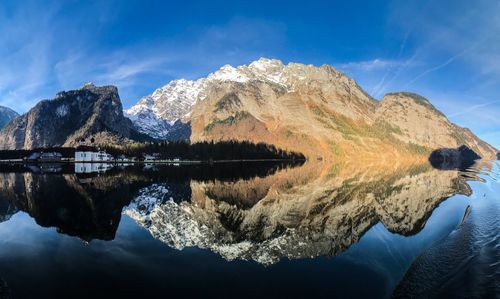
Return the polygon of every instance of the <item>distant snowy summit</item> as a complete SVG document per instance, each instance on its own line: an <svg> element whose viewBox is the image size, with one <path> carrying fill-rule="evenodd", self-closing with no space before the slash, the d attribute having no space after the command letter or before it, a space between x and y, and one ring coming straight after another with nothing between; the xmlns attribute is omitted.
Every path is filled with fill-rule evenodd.
<svg viewBox="0 0 500 299"><path fill-rule="evenodd" d="M19 116L19 114L13 110L7 107L1 106L0 107L0 129L1 129L14 118L18 116Z"/></svg>

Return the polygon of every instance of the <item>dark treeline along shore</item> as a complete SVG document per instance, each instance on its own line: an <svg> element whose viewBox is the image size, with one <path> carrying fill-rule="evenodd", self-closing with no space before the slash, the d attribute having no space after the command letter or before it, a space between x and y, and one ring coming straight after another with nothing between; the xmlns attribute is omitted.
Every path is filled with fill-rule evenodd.
<svg viewBox="0 0 500 299"><path fill-rule="evenodd" d="M142 157L143 154L159 154L159 159L169 159L180 158L186 160L196 160L200 161L219 160L283 160L305 160L305 156L300 153L287 151L277 148L273 145L262 143L253 143L246 141L238 142L240 141L203 142L191 143L181 141L177 142L159 142L135 144L120 146L115 145L102 147L107 152L114 156L122 154L132 157Z"/></svg>
<svg viewBox="0 0 500 299"><path fill-rule="evenodd" d="M25 158L34 153L39 152L57 152L61 154L63 158L69 159L74 157L75 152L75 148L69 147L47 147L45 148L38 148L30 150L0 150L0 160L16 160Z"/></svg>
<svg viewBox="0 0 500 299"><path fill-rule="evenodd" d="M206 163L190 163L177 166L170 164L159 164L146 167L142 164L127 164L127 166L116 166L102 173L78 173L78 177L96 177L94 176L107 177L122 176L145 177L144 181L165 182L182 182L192 180L208 182L209 181L229 181L248 180L257 177L266 177L284 169L303 166L304 160L284 160L282 161L268 161L224 163L217 163L213 165ZM75 168L69 163L5 163L0 165L0 174L5 173L14 173L18 174L29 173L48 175L75 174Z"/></svg>
<svg viewBox="0 0 500 299"><path fill-rule="evenodd" d="M142 160L145 154L156 154L158 159L162 160L177 159L196 161L246 160L305 160L305 156L301 153L291 152L276 148L275 146L263 143L239 142L235 141L209 142L190 143L182 141L176 142L152 142L136 144L115 145L101 146L100 148L115 157L122 155L140 160ZM36 152L57 152L61 154L62 158L69 159L74 158L75 152L75 148L71 147L48 147L29 150L4 150L0 151L0 160L11 160L22 159Z"/></svg>

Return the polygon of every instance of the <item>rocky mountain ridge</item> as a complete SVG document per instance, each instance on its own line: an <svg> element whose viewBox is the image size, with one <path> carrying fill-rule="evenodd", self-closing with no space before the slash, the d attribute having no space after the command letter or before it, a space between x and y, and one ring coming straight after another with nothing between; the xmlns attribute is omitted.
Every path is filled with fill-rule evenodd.
<svg viewBox="0 0 500 299"><path fill-rule="evenodd" d="M132 140L140 140L147 137L137 132L133 127L132 122L123 115L123 111L117 88L113 86L97 87L90 83L77 90L59 92L54 99L41 101L25 114L14 119L0 131L0 149L29 149L53 146L74 146L80 138L94 138L96 144L119 143L128 142Z"/></svg>
<svg viewBox="0 0 500 299"><path fill-rule="evenodd" d="M313 158L344 157L361 156L376 159L382 153L401 158L418 155L423 156L438 148L455 148L465 144L484 158L495 158L498 150L481 140L470 131L452 123L426 99L418 95L404 92L386 94L380 102L372 98L352 79L327 64L319 67L295 63L284 64L280 61L262 58L245 66L234 67L227 65L206 77L194 81L176 80L157 90L150 96L143 98L137 105L126 111L139 131L161 139L171 139L174 123L185 132L190 128L189 139L193 142L199 141L242 140L270 143L287 150L300 151ZM168 132L166 137L157 132ZM168 123L168 129L164 129L164 122Z"/></svg>
<svg viewBox="0 0 500 299"><path fill-rule="evenodd" d="M133 120L139 130L152 136L162 137L162 133L158 133L153 127L163 121L171 126L176 122L181 120L188 121L194 106L199 102L207 98L207 94L214 84L224 82L232 82L244 84L250 82L260 81L278 85L287 92L292 92L299 81L308 79L303 64L291 63L286 66L280 61L262 58L246 66L234 67L230 65L225 65L215 72L210 74L205 78L192 81L183 79L171 81L166 85L156 90L150 95L144 97L135 105L125 111L126 116ZM358 86L353 80L326 65L321 67L335 72L341 84ZM366 100L375 104L369 96L365 94Z"/></svg>
<svg viewBox="0 0 500 299"><path fill-rule="evenodd" d="M29 149L40 147L64 145L69 146L74 145L77 139L93 137L99 143L118 143L157 139L219 142L230 140L268 143L285 150L304 153L308 158L317 159L369 160L392 159L426 159L433 150L444 148L457 148L463 145L471 149L483 158L496 160L498 150L480 139L469 130L453 124L426 99L418 95L404 92L387 94L379 101L372 98L352 79L327 64L319 67L295 63L284 64L280 61L262 58L247 65L235 67L227 65L206 77L195 81L175 80L140 100L138 104L124 112L115 86L98 87L89 84L77 90L59 93L55 99L42 101L27 113L12 120L0 133L0 149Z"/></svg>

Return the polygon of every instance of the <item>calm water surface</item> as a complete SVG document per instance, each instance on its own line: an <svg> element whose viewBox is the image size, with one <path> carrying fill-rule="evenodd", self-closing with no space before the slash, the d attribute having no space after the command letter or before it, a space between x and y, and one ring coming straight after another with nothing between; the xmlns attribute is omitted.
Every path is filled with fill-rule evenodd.
<svg viewBox="0 0 500 299"><path fill-rule="evenodd" d="M409 297L500 298L500 162L483 162L462 170L438 170L426 164L416 165L379 166L327 165L320 161L294 165L270 163L232 163L208 165L140 165L108 167L104 165L5 165L0 168L0 298L81 298L109 296L121 298L150 296L154 298L179 297L215 297L220 298L253 297L301 298L305 297L372 298Z"/></svg>

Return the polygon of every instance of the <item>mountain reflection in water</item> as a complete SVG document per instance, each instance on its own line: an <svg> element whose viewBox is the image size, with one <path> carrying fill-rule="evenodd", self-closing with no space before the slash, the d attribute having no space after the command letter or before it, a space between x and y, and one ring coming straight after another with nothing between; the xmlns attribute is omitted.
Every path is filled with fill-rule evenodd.
<svg viewBox="0 0 500 299"><path fill-rule="evenodd" d="M151 232L154 237L177 249L193 246L210 249L228 260L238 259L253 260L265 265L276 263L283 257L293 259L338 254L360 239L363 233L380 221L392 232L404 235L411 235L420 231L432 211L442 200L459 193L468 195L471 191L464 179L455 172L441 172L426 165L411 166L383 176L379 173L350 173L349 177L337 175L313 176L315 169L307 165L303 168L291 169L267 177L233 182L207 182L191 181L191 200L179 202L169 201L169 186L157 184L146 188L124 212Z"/></svg>
<svg viewBox="0 0 500 299"><path fill-rule="evenodd" d="M181 167L172 165L124 165L111 168L99 166L102 164L78 164L5 165L0 167L0 219L7 220L18 211L27 212L40 225L46 227L56 227L58 232L78 237L86 241L94 239L113 240L120 221L123 208L137 196L152 186L168 186L169 191L162 195L179 201L189 200L191 195L190 180L195 179L201 181L208 180L229 181L270 175L283 168L294 166L294 164L274 163L261 163L257 165L221 164L216 167L204 164L189 165Z"/></svg>
<svg viewBox="0 0 500 299"><path fill-rule="evenodd" d="M421 283L412 274L426 269L418 266L423 257L417 258L421 253L433 249L434 244L458 228L469 203L452 203L453 213L431 217L436 208L445 200L455 195L474 196L471 181L497 183L481 177L481 171L492 171L496 164L478 165L475 171L439 170L427 164L364 165L348 164L327 164L321 161L310 161L305 163L225 163L210 165L131 165L90 168L69 164L51 165L5 165L0 168L0 222L10 222L19 211L27 212L41 227L55 227L58 233L77 237L87 242L94 240L115 240L124 214L147 231L153 238L173 249L188 253L185 248L197 248L211 251L228 261L251 261L261 265L259 271L271 273L286 261L338 256L330 262L340 269L350 262L349 270L353 276L365 277L371 271L385 282L373 282L373 291L367 282L366 293L344 283L343 288L332 293L351 297L371 293L373 297L388 297L396 287L396 295L408 293ZM147 255L148 247L139 250ZM388 242L383 250L380 242ZM241 265L241 273L249 272ZM319 267L310 265L310 272ZM470 214L476 213L473 205ZM498 239L498 232L491 237ZM446 205L440 209L452 209Z"/></svg>

